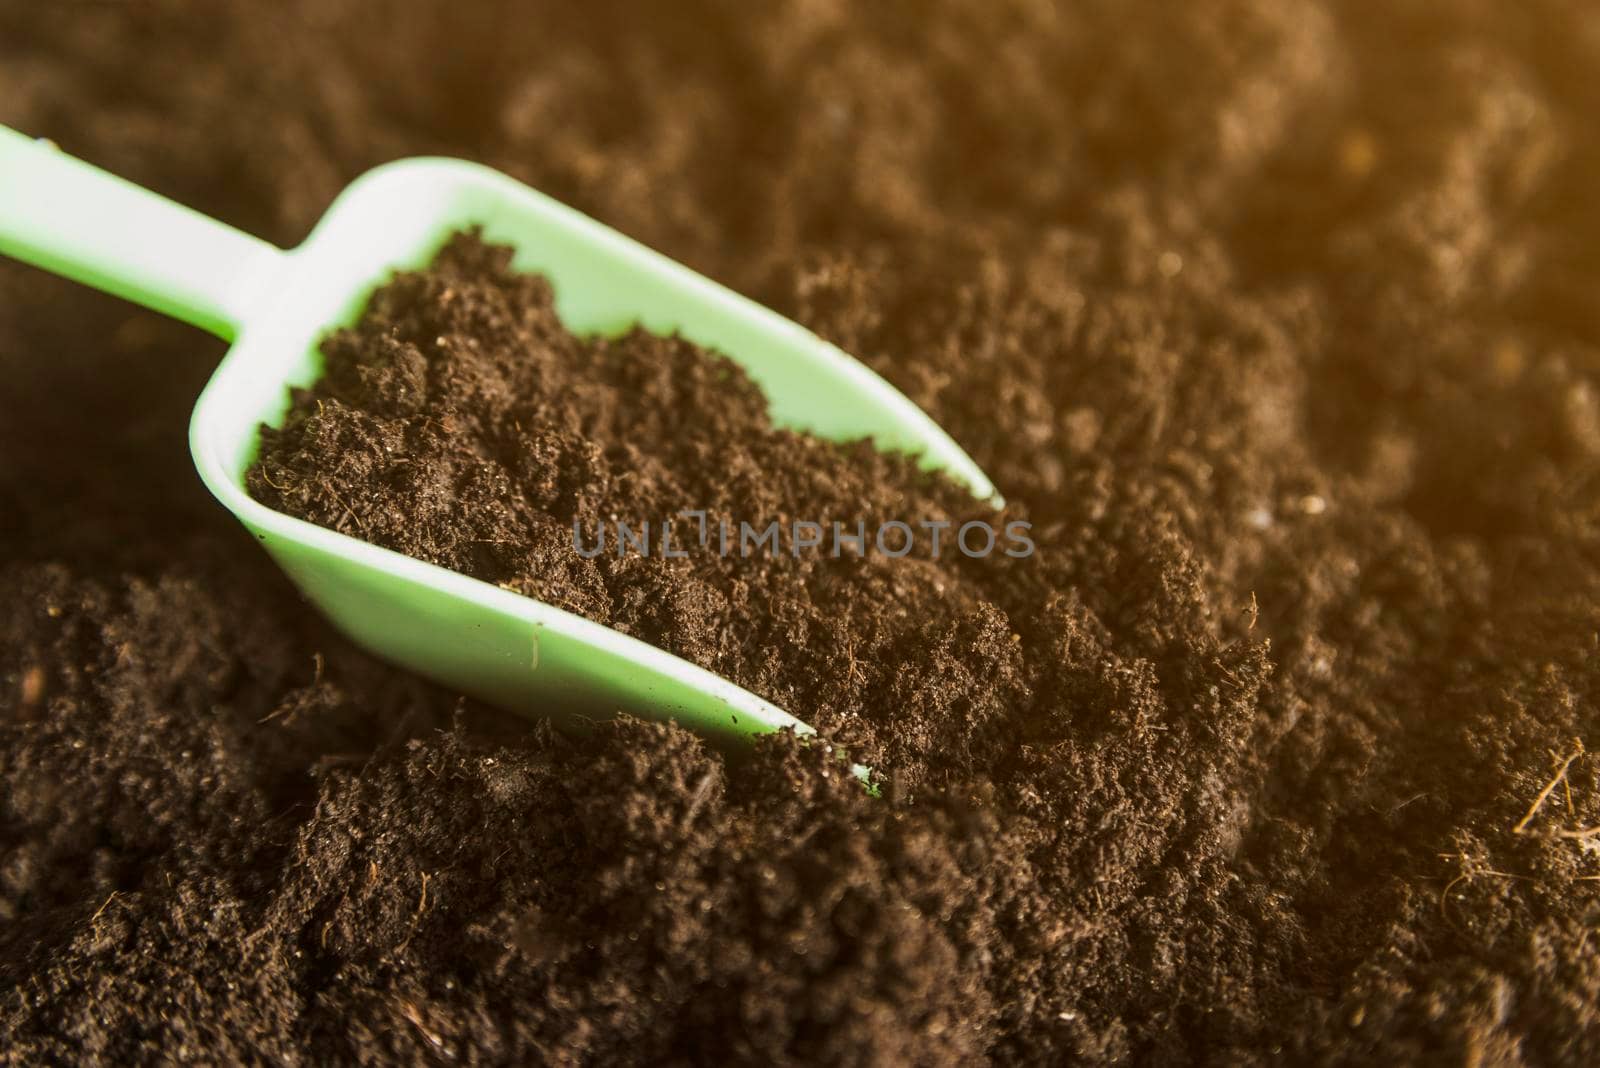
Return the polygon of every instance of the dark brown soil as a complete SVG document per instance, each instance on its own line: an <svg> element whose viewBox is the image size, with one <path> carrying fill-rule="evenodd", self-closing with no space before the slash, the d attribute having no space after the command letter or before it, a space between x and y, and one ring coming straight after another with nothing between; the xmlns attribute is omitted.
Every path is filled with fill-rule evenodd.
<svg viewBox="0 0 1600 1068"><path fill-rule="evenodd" d="M247 479L253 496L280 510L539 599L657 644L777 702L909 787L934 763L944 774L990 777L1015 752L1025 725L1065 698L1049 685L1033 700L1043 660L1055 660L1050 626L1026 644L1022 633L1058 594L1022 519L994 512L948 481L921 475L906 458L881 455L864 442L837 444L772 427L763 393L734 362L679 340L635 330L615 339L578 340L559 322L548 283L511 270L512 249L459 233L425 272L402 274L377 292L357 325L326 340L326 375L298 396L282 430L263 428L263 453Z"/></svg>
<svg viewBox="0 0 1600 1068"><path fill-rule="evenodd" d="M477 707L366 658L330 633L197 482L184 450L185 415L221 349L187 329L8 262L0 273L0 1061L565 1062L1593 1062L1600 1057L1600 758L1600 251L1598 19L1590 4L1228 2L676 4L591 3L531 12L510 3L35 4L0 0L0 121L53 137L70 150L287 244L300 238L340 185L371 163L441 151L496 165L790 314L872 363L952 431L1035 525L1036 557L960 565L963 606L904 631L944 668L903 680L915 702L785 661L739 667L758 688L865 687L813 696L821 720L872 703L853 730L921 784L871 799L820 750L778 736L731 764L680 730L623 721L577 740ZM684 389L730 392L681 345L634 339L687 372ZM665 642L674 628L600 582L615 618ZM983 747L947 755L899 728L924 721ZM689 594L682 616L713 628L720 609Z"/></svg>

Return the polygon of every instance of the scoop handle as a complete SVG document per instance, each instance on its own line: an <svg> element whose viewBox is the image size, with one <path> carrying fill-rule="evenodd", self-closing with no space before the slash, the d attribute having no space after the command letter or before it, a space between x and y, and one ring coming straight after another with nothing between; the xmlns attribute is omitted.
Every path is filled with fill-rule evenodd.
<svg viewBox="0 0 1600 1068"><path fill-rule="evenodd" d="M232 341L254 300L270 285L286 254L272 245L68 155L47 141L33 139L0 125L0 252L187 322Z"/></svg>

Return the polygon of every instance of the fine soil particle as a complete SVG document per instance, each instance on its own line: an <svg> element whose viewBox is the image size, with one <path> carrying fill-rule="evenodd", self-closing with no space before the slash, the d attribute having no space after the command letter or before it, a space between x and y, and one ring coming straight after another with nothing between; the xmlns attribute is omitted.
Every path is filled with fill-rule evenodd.
<svg viewBox="0 0 1600 1068"><path fill-rule="evenodd" d="M284 505L336 526L361 517L406 550L550 596L734 674L909 778L873 799L821 747L774 735L733 761L678 728L623 719L576 738L462 700L362 654L332 634L197 482L184 447L185 416L221 350L185 328L6 261L0 276L0 1062L565 1063L1600 1063L1600 453L1599 23L1591 5L1290 0L743 4L689 0L673 9L609 0L546 11L437 2L49 5L0 0L0 120L287 245L302 236L343 183L383 159L443 151L493 164L792 316L877 368L953 433L1034 526L1030 559L785 563L751 595L767 604L883 606L902 572L922 617L887 626L864 680L829 663L861 621L802 641L726 640L727 626L800 627L730 606L733 577L704 562L574 565L568 528L541 561L535 525L638 492L641 514L699 495L726 508L837 500L960 511L969 505L895 461L759 429L760 402L724 365L663 338L579 344L552 328L539 288L470 240L378 301L389 325L332 341L323 416L304 408L277 442ZM733 422L760 475L660 451L627 455L625 427L659 428L690 410ZM512 331L487 359L433 341L483 333L423 292L453 273ZM517 471L504 417L545 397L520 446L593 489ZM395 474L365 444L402 429L423 471ZM381 504L401 486L436 518L407 530ZM407 377L456 430L414 426ZM522 546L473 545L476 526L520 529ZM308 483L296 449L333 440Z"/></svg>

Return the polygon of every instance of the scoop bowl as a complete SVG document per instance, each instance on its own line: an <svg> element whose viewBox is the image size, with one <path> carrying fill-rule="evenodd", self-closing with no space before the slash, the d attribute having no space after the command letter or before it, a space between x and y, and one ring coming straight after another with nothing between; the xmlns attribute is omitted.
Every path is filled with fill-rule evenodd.
<svg viewBox="0 0 1600 1068"><path fill-rule="evenodd" d="M188 438L204 484L248 529L309 600L348 637L376 655L492 704L527 714L597 719L621 712L678 722L718 741L788 727L810 734L811 728L772 703L706 670L627 635L535 600L275 511L248 496L244 482L263 424L279 425L288 411L290 388L310 385L321 373L319 343L329 330L355 322L373 291L396 270L423 268L452 233L468 225L516 249L515 267L549 277L561 319L574 333L616 335L637 324L654 333L677 333L738 362L765 391L775 423L837 440L871 437L878 447L916 454L924 467L943 470L979 498L999 502L992 482L935 422L874 372L802 327L496 171L464 161L420 157L386 164L358 179L339 196L305 242L288 252L161 197L23 135L0 126L0 252L182 319L232 343L195 406Z"/></svg>

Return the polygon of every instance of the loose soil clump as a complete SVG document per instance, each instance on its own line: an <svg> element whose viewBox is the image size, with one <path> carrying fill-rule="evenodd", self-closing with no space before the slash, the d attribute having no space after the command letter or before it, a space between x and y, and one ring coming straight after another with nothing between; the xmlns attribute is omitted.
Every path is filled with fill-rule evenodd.
<svg viewBox="0 0 1600 1068"><path fill-rule="evenodd" d="M368 321L331 342L322 413L303 405L265 456L281 506L546 596L726 671L903 777L873 799L821 747L774 735L733 761L678 728L623 719L576 738L478 706L371 659L333 635L200 486L184 449L185 416L221 350L185 328L5 261L0 273L0 1062L919 1063L1589 1063L1600 1060L1600 734L1600 224L1596 16L1583 4L1089 3L681 4L668 23L620 0L527 16L499 2L466 19L459 4L45 5L0 0L0 120L288 245L361 169L400 155L445 152L497 166L801 321L878 369L952 432L1034 526L1032 559L781 563L751 587L756 605L860 607L847 625L745 613L732 576L698 561L574 564L570 541L476 542L636 495L653 512L695 495L726 508L843 501L964 511L969 504L894 460L762 429L759 397L723 364L668 338L578 342L554 328L538 281L505 272L502 253L463 238L433 270L399 278ZM754 464L700 485L709 457L626 450L691 413L734 431L714 441ZM877 622L859 675L837 668L844 641L900 596L924 618ZM375 444L400 431L419 471L396 471Z"/></svg>
<svg viewBox="0 0 1600 1068"><path fill-rule="evenodd" d="M1039 673L1011 619L1038 616L1053 590L1018 566L1007 573L999 562L1036 559L1026 520L993 512L962 489L862 442L836 444L772 426L764 394L734 362L685 342L635 329L613 339L579 340L559 322L548 283L511 270L512 250L463 232L450 240L427 271L403 274L378 290L357 325L326 340L326 374L298 395L282 429L263 428L263 452L247 478L252 494L280 510L530 596L642 638L736 681L844 741L906 785L923 779L927 762L991 773L1033 711L1031 677Z"/></svg>

